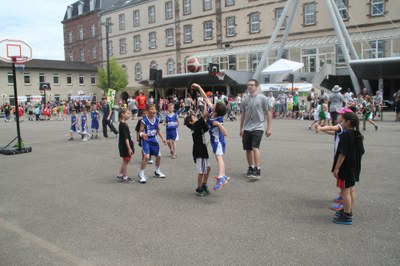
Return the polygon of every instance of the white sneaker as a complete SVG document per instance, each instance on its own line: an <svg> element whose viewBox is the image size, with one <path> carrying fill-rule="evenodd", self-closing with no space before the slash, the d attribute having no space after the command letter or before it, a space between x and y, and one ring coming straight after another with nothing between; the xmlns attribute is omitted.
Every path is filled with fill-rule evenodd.
<svg viewBox="0 0 400 266"><path fill-rule="evenodd" d="M154 171L154 176L160 178L164 178L167 176L165 175L159 170L158 171Z"/></svg>
<svg viewBox="0 0 400 266"><path fill-rule="evenodd" d="M142 175L138 174L140 184L141 183L146 183L147 181L147 180L144 174Z"/></svg>
<svg viewBox="0 0 400 266"><path fill-rule="evenodd" d="M153 159L149 159L147 163L149 164L153 164L154 163Z"/></svg>

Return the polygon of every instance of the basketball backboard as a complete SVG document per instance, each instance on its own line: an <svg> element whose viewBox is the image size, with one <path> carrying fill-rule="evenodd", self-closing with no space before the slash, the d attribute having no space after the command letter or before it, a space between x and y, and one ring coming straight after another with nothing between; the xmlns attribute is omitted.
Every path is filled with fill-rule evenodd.
<svg viewBox="0 0 400 266"><path fill-rule="evenodd" d="M0 60L10 63L23 63L32 59L32 49L28 44L23 41L19 40L15 40L5 39L0 41Z"/></svg>

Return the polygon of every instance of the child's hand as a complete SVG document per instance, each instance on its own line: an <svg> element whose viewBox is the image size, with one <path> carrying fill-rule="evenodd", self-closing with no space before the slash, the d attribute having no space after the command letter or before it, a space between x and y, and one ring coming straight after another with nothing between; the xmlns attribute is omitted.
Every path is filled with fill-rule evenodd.
<svg viewBox="0 0 400 266"><path fill-rule="evenodd" d="M143 139L146 140L148 139L148 135L143 133L142 136Z"/></svg>
<svg viewBox="0 0 400 266"><path fill-rule="evenodd" d="M332 171L334 177L337 178L339 178L338 172L339 174L339 169L334 169L333 173Z"/></svg>
<svg viewBox="0 0 400 266"><path fill-rule="evenodd" d="M200 85L196 83L193 83L191 86L192 89L196 89L200 88Z"/></svg>
<svg viewBox="0 0 400 266"><path fill-rule="evenodd" d="M167 145L167 140L165 139L161 140L163 141L164 145Z"/></svg>

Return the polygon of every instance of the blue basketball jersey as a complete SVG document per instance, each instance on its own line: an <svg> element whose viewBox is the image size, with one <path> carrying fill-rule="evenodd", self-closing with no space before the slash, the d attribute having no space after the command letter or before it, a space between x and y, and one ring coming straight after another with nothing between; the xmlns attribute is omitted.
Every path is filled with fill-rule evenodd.
<svg viewBox="0 0 400 266"><path fill-rule="evenodd" d="M144 123L144 133L148 135L149 138L154 137L156 137L158 131L159 119L158 117L155 117L153 122L150 121L149 117L145 117L142 120L143 125Z"/></svg>
<svg viewBox="0 0 400 266"><path fill-rule="evenodd" d="M99 119L99 115L98 111L92 111L91 114L91 120L93 121L94 120L98 120Z"/></svg>
<svg viewBox="0 0 400 266"><path fill-rule="evenodd" d="M215 121L217 121L222 124L223 124L223 117L221 116L213 118L212 117L212 109L213 108L209 107L209 117L208 121L210 136L210 142L213 143L219 142L224 143L225 143L224 135L223 134L218 127L213 125L214 120Z"/></svg>
<svg viewBox="0 0 400 266"><path fill-rule="evenodd" d="M173 114L167 114L165 117L166 125L166 129L168 130L172 129L176 129L178 126L178 115L175 113L171 113Z"/></svg>
<svg viewBox="0 0 400 266"><path fill-rule="evenodd" d="M82 130L88 126L86 126L87 118L87 114L83 113L81 116L81 122Z"/></svg>

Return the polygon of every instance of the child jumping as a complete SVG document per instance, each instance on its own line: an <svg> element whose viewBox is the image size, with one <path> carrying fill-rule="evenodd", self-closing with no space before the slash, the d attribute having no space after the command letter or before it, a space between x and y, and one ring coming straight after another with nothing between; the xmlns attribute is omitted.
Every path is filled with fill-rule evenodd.
<svg viewBox="0 0 400 266"><path fill-rule="evenodd" d="M130 117L130 111L127 109L121 109L118 114L119 126L119 140L118 144L120 156L123 159L122 162L119 174L116 176L123 181L133 181L127 174L127 169L128 165L131 160L132 156L134 153L134 144L131 138L129 127L127 123Z"/></svg>
<svg viewBox="0 0 400 266"><path fill-rule="evenodd" d="M209 129L207 124L202 116L198 119L195 115L188 114L184 120L184 124L190 129L191 129L193 141L193 148L192 153L195 164L198 172L197 187L195 191L196 195L202 196L209 195L210 193L207 186L208 177L211 169L209 161L209 157L206 143L205 134Z"/></svg>
<svg viewBox="0 0 400 266"><path fill-rule="evenodd" d="M344 191L342 192L343 202L343 210L337 211L334 216L332 221L335 223L350 225L353 223L353 212L352 214L355 198L355 183L358 182L361 170L361 160L364 153L363 140L363 136L359 130L359 120L356 114L352 112L342 114L342 126L345 131L341 136L336 152L332 169L332 173L337 180L337 186Z"/></svg>
<svg viewBox="0 0 400 266"><path fill-rule="evenodd" d="M176 151L176 140L179 140L179 136L178 131L179 123L178 116L174 111L174 104L170 103L168 105L168 112L166 116L165 115L165 120L164 124L166 125L166 137L168 146L170 150L172 160L173 159L177 158Z"/></svg>
<svg viewBox="0 0 400 266"><path fill-rule="evenodd" d="M160 170L161 156L159 144L156 137L158 135L166 146L166 141L163 136L160 130L160 122L158 117L156 117L156 108L154 104L150 104L148 108L148 116L143 118L141 122L139 135L142 137L142 148L144 156L141 163L141 167L140 171L138 175L140 183L147 183L147 178L144 173L145 168L151 154L157 157L155 163L156 169L154 172L155 177L163 178L167 177Z"/></svg>
<svg viewBox="0 0 400 266"><path fill-rule="evenodd" d="M210 142L212 146L214 154L215 154L218 166L218 175L217 179L216 184L213 188L215 190L221 190L227 183L230 178L225 175L225 165L223 157L225 153L225 145L226 147L225 138L227 132L223 125L223 118L227 111L226 105L222 102L219 102L213 105L199 84L193 83L191 87L198 90L204 99L207 106L205 109L205 113L208 118L208 122L210 135Z"/></svg>

